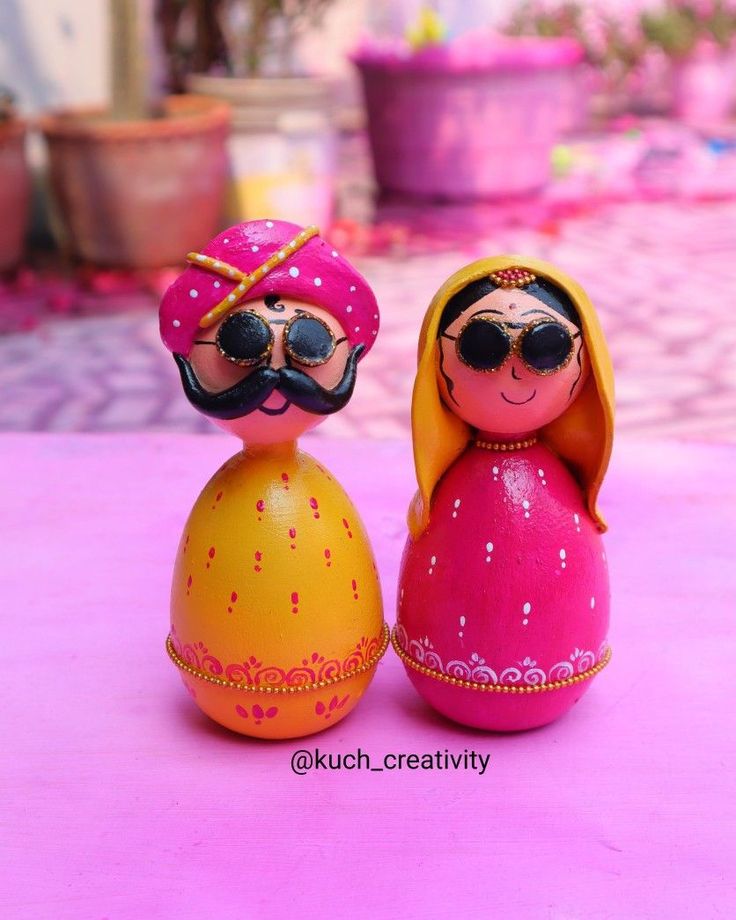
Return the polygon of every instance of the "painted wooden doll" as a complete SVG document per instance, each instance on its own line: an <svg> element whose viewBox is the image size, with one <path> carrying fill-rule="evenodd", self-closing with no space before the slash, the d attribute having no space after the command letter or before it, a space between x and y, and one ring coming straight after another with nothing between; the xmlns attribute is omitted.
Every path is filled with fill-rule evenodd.
<svg viewBox="0 0 736 920"><path fill-rule="evenodd" d="M374 558L357 511L329 471L297 447L295 438L344 406L353 392L358 360L372 347L380 321L375 297L362 276L311 228L275 221L254 221L229 228L199 252L187 255L190 265L165 293L160 310L161 337L176 359L186 396L194 407L243 441L244 449L226 462L203 489L186 523L175 563L171 601L171 630L166 647L196 703L209 717L235 731L259 737L284 738L311 734L337 722L352 710L369 683L388 640Z"/></svg>
<svg viewBox="0 0 736 920"><path fill-rule="evenodd" d="M410 534L402 561L394 644L416 689L436 710L461 723L490 730L508 731L538 727L562 715L581 697L608 660L609 591L606 558L600 534L606 527L595 504L612 449L613 383L611 363L596 315L586 293L571 279L546 262L514 256L481 259L453 274L438 292L428 309L420 335L418 371L413 394L412 425L418 493L409 511Z"/></svg>

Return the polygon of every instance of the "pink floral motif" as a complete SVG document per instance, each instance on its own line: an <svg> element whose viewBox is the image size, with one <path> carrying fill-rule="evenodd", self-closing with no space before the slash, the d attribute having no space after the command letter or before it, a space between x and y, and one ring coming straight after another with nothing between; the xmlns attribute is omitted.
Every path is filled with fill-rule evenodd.
<svg viewBox="0 0 736 920"><path fill-rule="evenodd" d="M337 696L333 696L327 705L319 700L315 706L315 713L319 716L324 716L325 720L330 719L334 712L343 708L349 699L349 694L341 699Z"/></svg>
<svg viewBox="0 0 736 920"><path fill-rule="evenodd" d="M252 705L251 713L256 725L260 725L263 719L273 719L278 713L278 707L273 706L265 710L258 704ZM236 712L242 719L249 719L249 714L247 709L238 703L235 707Z"/></svg>
<svg viewBox="0 0 736 920"><path fill-rule="evenodd" d="M364 635L344 659L326 658L316 651L301 660L301 665L287 670L278 666L265 664L253 655L241 661L223 665L216 657L210 654L206 646L201 642L182 644L172 625L170 640L176 655L190 666L214 675L223 675L229 681L257 686L303 686L326 680L331 680L347 676L375 658L380 647L382 636L368 638Z"/></svg>

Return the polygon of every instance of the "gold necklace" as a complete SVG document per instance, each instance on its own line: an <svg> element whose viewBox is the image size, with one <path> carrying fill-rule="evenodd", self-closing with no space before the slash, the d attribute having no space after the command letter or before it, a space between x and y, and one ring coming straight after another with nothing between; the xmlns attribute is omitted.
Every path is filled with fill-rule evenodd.
<svg viewBox="0 0 736 920"><path fill-rule="evenodd" d="M479 440L475 440L475 445L480 448L488 450L501 451L510 451L524 449L533 446L537 441L537 437L535 436L525 440L510 442L490 442Z"/></svg>

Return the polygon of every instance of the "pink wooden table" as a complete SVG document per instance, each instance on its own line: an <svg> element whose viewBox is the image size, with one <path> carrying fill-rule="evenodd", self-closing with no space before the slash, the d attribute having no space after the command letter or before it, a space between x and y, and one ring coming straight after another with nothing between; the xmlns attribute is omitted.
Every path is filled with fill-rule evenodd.
<svg viewBox="0 0 736 920"><path fill-rule="evenodd" d="M373 917L711 918L736 915L734 737L736 448L620 441L603 498L611 526L607 544L613 580L613 662L570 716L542 730L516 736L487 736L446 723L418 700L393 653L387 654L364 701L349 718L323 735L295 742L259 743L227 733L203 718L190 702L164 652L170 569L180 529L199 488L236 445L221 437L5 435L0 442L0 592L3 692L0 917L7 918ZM361 509L377 550L389 618L412 480L408 444L320 441L304 445L332 468ZM484 776L475 771L318 771L297 777L289 766L293 751L316 748L336 755L365 750L377 764L388 753L477 752L492 757Z"/></svg>

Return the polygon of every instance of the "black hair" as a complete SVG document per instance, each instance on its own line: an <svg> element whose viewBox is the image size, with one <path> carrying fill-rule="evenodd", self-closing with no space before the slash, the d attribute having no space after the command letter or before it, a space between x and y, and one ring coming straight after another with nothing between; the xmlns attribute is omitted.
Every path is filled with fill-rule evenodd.
<svg viewBox="0 0 736 920"><path fill-rule="evenodd" d="M486 277L471 282L452 297L445 306L441 316L438 335L442 335L451 324L469 307L499 287L490 278ZM529 294L580 328L580 319L577 311L570 298L561 288L544 278L537 278L534 282L521 288L525 293Z"/></svg>

